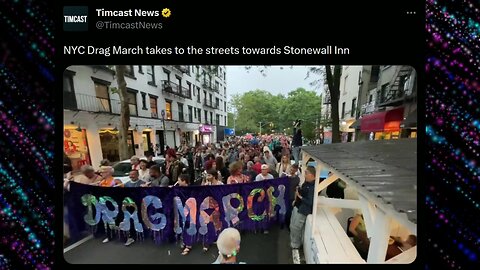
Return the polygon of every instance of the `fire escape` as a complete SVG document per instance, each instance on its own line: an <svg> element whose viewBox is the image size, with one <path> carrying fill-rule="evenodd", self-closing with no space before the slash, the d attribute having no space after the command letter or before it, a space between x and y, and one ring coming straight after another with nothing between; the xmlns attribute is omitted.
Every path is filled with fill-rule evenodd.
<svg viewBox="0 0 480 270"><path fill-rule="evenodd" d="M379 108L393 107L398 106L404 103L407 98L410 98L416 96L416 84L415 86L416 79L414 75L414 71L413 67L409 66L399 66L396 70L394 75L391 81L388 85L382 87L377 93L377 103Z"/></svg>

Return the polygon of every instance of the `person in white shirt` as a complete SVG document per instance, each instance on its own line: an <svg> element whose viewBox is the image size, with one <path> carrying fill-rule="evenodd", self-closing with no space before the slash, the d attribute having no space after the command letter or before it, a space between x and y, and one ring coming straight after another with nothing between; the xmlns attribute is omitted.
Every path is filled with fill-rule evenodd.
<svg viewBox="0 0 480 270"><path fill-rule="evenodd" d="M188 160L186 159L182 153L178 152L177 153L177 157L187 168L189 165Z"/></svg>
<svg viewBox="0 0 480 270"><path fill-rule="evenodd" d="M132 156L130 160L132 166L132 170L137 170L139 169L139 165L140 161L139 157L135 156Z"/></svg>
<svg viewBox="0 0 480 270"><path fill-rule="evenodd" d="M145 182L149 181L150 177L149 170L147 167L148 161L143 159L139 161L141 162L140 163L138 171L139 175L139 179L145 181Z"/></svg>
<svg viewBox="0 0 480 270"><path fill-rule="evenodd" d="M267 164L263 164L261 167L261 173L256 176L255 181L261 181L265 180L274 179L274 178L269 172L270 168L269 167Z"/></svg>

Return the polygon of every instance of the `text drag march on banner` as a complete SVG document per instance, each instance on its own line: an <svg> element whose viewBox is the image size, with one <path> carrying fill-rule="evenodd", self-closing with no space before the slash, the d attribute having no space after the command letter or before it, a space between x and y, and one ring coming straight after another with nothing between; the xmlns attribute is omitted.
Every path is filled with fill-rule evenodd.
<svg viewBox="0 0 480 270"><path fill-rule="evenodd" d="M208 244L215 242L220 231L227 227L235 227L241 230L248 230L267 229L274 223L283 223L289 202L287 191L289 186L288 177L244 184L212 186L174 187L170 188L159 187L137 188L106 188L72 183L71 190L66 196L70 234L79 235L79 231L91 228L95 234L98 229L106 229L118 235L126 235L131 231L135 230L139 237L151 237L157 242L173 241L181 236L186 244L201 242Z"/></svg>

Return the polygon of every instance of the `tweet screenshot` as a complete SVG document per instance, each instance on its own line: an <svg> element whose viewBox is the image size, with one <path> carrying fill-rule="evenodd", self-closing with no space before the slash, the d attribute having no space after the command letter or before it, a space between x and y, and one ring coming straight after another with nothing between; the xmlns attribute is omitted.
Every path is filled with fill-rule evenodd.
<svg viewBox="0 0 480 270"><path fill-rule="evenodd" d="M293 264L297 267L307 264L398 264L410 268L422 266L422 218L418 203L424 198L417 186L417 142L417 116L423 100L424 3L416 1L331 3L323 5L271 5L173 1L115 3L64 1L58 15L61 37L58 87L63 88L61 113L63 141L57 137L63 153L63 186L58 189L57 223L57 263L62 269L89 264L111 265L136 264L144 265L173 264Z"/></svg>

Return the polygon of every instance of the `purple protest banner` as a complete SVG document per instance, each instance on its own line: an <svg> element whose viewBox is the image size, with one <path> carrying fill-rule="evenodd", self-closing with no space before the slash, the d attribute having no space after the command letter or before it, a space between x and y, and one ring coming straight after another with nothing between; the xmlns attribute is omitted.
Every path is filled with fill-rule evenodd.
<svg viewBox="0 0 480 270"><path fill-rule="evenodd" d="M283 224L285 220L285 215L290 204L288 194L289 182L288 178L275 179L251 183L214 186L200 186L163 188L159 187L137 188L106 188L72 183L71 190L67 195L66 202L68 209L68 218L71 235L80 235L80 230L86 230L90 228L94 233L100 228L107 227L113 232L126 237L130 231L135 230L138 237L150 237L158 243L182 238L185 244L189 245L200 242L208 245L216 241L218 235L224 228L231 227L251 231L262 229L267 229L275 223Z"/></svg>

